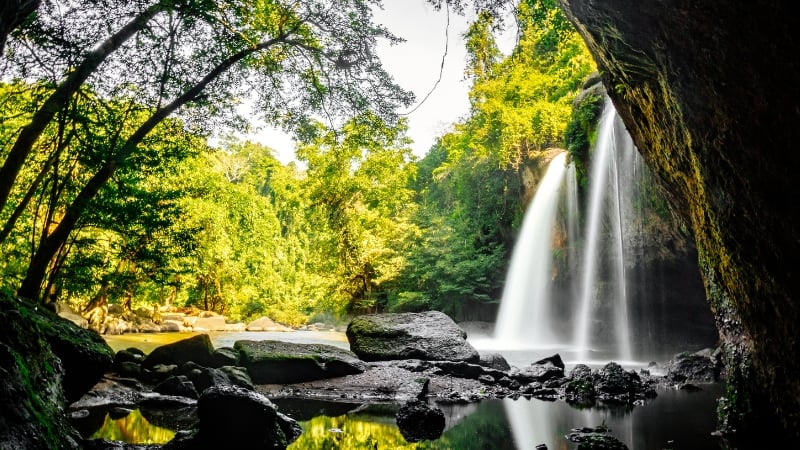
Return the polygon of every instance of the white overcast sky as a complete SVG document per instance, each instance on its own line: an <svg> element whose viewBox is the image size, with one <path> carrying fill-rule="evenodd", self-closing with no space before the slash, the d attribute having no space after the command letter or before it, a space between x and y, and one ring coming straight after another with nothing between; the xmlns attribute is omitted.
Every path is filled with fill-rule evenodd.
<svg viewBox="0 0 800 450"><path fill-rule="evenodd" d="M425 0L386 0L383 9L375 11L375 21L384 25L396 35L404 38L406 42L393 46L384 43L380 45L378 51L387 71L393 75L400 86L415 93L417 102L407 110L412 110L434 86L439 75L442 58L445 48L448 17L446 10L435 11ZM468 94L470 82L464 78L466 55L463 38L471 16L465 17L450 12L449 43L441 81L427 100L407 117L409 126L408 135L414 141L412 147L414 154L420 157L425 155L438 137L450 129L451 125L466 115L469 109ZM249 138L260 142L274 149L279 160L285 163L294 160L294 143L289 135L275 129L264 129ZM500 48L507 51L514 41L509 35L499 41Z"/></svg>

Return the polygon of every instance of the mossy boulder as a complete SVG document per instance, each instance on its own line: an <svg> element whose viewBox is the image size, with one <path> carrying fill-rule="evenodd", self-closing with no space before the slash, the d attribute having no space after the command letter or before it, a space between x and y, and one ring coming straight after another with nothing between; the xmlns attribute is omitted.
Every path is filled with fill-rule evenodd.
<svg viewBox="0 0 800 450"><path fill-rule="evenodd" d="M72 322L62 318L48 309L41 307L36 307L36 314L31 315L31 319L36 322L44 337L63 364L65 372L63 382L65 395L68 402L76 401L85 393L111 369L114 357L114 352L100 335L95 331L79 327Z"/></svg>
<svg viewBox="0 0 800 450"><path fill-rule="evenodd" d="M436 311L429 311L420 313L378 314L365 315L354 318L345 330L352 351L361 359L367 361L376 361L414 359L444 361L464 361L477 364L481 358L478 353L466 340L467 334L446 314Z"/></svg>
<svg viewBox="0 0 800 450"><path fill-rule="evenodd" d="M9 298L0 294L0 391L0 450L31 449L79 449L80 436L69 423L65 414L66 401L62 384L64 367L52 351L50 345L44 337L44 332L39 325L40 321L32 318L39 314L35 305Z"/></svg>
<svg viewBox="0 0 800 450"><path fill-rule="evenodd" d="M263 341L242 340L234 343L234 347L241 353L241 365L247 369L253 382L257 384L292 383L330 378L361 373L366 370L366 365L351 352L337 347L321 344L301 344L267 340Z"/></svg>

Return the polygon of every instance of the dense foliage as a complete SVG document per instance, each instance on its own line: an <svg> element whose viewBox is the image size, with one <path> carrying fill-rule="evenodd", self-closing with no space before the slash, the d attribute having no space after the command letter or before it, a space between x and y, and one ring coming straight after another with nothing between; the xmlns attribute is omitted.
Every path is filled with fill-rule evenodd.
<svg viewBox="0 0 800 450"><path fill-rule="evenodd" d="M2 290L45 301L67 300L81 307L112 302L131 308L138 304L193 305L243 319L264 315L291 325L363 311L439 309L460 317L477 306L497 302L516 225L524 208L522 176L549 147L562 146L573 97L593 67L586 49L552 0L525 0L518 5L519 43L511 55L503 56L493 41L494 15L481 13L466 35L473 111L418 162L411 154L404 122L394 115L394 107L412 100L382 69L374 51L378 39L398 40L371 19L372 0L341 2L187 2L161 1L64 3L59 11L48 1L12 31L5 48L0 89L0 266ZM213 130L244 128L235 106L253 93L262 118L296 132L298 163L282 165L268 147L228 137L212 147L207 140Z"/></svg>

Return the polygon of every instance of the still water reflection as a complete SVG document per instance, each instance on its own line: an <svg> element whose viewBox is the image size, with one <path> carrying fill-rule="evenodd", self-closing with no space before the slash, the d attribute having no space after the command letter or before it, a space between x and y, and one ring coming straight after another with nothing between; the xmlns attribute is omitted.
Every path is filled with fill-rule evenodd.
<svg viewBox="0 0 800 450"><path fill-rule="evenodd" d="M716 399L721 393L720 385L707 385L699 392L689 392L666 390L659 392L659 396L647 404L633 408L616 405L597 406L585 409L574 408L563 402L548 402L532 399L517 399L489 400L473 404L440 404L447 418L447 427L442 437L435 441L406 443L393 421L397 406L389 406L364 408L353 404L333 404L330 410L326 410L323 403L317 402L304 406L301 400L277 400L280 410L301 421L305 433L289 448L294 449L321 449L325 448L358 449L489 449L534 450L537 445L544 444L550 449L574 449L577 445L564 438L572 428L603 425L611 429L612 434L633 450L664 449L712 449L721 447L719 441L711 435L715 428ZM304 411L313 411L314 417L310 419ZM353 408L350 412L342 413L341 409Z"/></svg>
<svg viewBox="0 0 800 450"><path fill-rule="evenodd" d="M152 424L143 416L140 410L137 409L120 418L113 418L111 414L107 413L103 423L98 430L91 435L89 439L103 439L142 444L163 444L168 442L173 439L175 435L175 431Z"/></svg>
<svg viewBox="0 0 800 450"><path fill-rule="evenodd" d="M641 406L602 405L584 409L575 408L562 401L549 402L526 398L494 400L465 404L439 404L446 417L446 428L441 438L434 441L406 442L395 423L394 417L399 405L389 404L365 405L354 403L291 399L274 399L280 411L299 421L304 431L300 438L288 448L293 450L318 449L452 449L459 450L482 449L534 450L537 445L545 444L549 450L575 449L577 445L564 438L572 428L604 425L610 428L613 435L622 441L632 450L662 449L666 448L688 450L721 448L720 442L710 434L715 428L716 399L721 395L722 385L704 385L700 392L661 390L657 398ZM93 438L102 438L133 443L165 443L173 437L174 431L151 424L137 409L122 418L114 419L107 415L100 429L88 433Z"/></svg>

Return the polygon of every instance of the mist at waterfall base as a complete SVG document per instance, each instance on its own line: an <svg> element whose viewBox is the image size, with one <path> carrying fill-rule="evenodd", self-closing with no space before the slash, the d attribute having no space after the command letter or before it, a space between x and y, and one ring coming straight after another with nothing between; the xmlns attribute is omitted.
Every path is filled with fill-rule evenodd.
<svg viewBox="0 0 800 450"><path fill-rule="evenodd" d="M596 141L591 157L587 189L579 196L574 163L566 164L566 153L559 154L551 161L526 212L513 252L493 336L471 335L470 341L480 352L499 351L512 365L523 366L558 352L568 366L583 363L596 367L613 360L628 368L644 367L651 361L665 362L677 353L715 346L718 338L711 313L707 304L694 248L668 239L655 242L653 218L674 225L674 221L630 137L610 102L606 102L598 127Z"/></svg>

